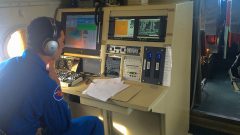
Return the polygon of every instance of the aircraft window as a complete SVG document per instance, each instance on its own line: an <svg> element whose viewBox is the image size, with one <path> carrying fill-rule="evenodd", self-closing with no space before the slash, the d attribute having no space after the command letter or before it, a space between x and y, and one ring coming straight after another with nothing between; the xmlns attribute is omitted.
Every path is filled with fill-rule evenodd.
<svg viewBox="0 0 240 135"><path fill-rule="evenodd" d="M26 47L26 36L25 32L26 34L25 30L18 30L13 33L11 35L7 43L6 49L8 57L10 57L21 56L23 52Z"/></svg>

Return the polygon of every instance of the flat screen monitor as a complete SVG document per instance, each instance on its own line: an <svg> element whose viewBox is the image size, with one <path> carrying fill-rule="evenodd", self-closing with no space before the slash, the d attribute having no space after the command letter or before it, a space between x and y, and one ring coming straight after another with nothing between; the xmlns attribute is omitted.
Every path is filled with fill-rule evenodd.
<svg viewBox="0 0 240 135"><path fill-rule="evenodd" d="M109 23L109 30L108 37L109 39L120 40L125 40L153 42L163 42L165 41L167 20L167 16L128 16L126 17L111 17Z"/></svg>
<svg viewBox="0 0 240 135"><path fill-rule="evenodd" d="M115 22L115 26L114 31L115 29L114 36L115 37L127 37L132 38L134 34L134 19L116 19Z"/></svg>
<svg viewBox="0 0 240 135"><path fill-rule="evenodd" d="M159 32L160 28L159 30L160 19L139 19L138 37L141 38L141 37L150 38L158 38L159 36Z"/></svg>
<svg viewBox="0 0 240 135"><path fill-rule="evenodd" d="M166 17L160 16L162 17L143 17L138 19L137 34L137 38L138 40L153 41L164 41L166 33Z"/></svg>
<svg viewBox="0 0 240 135"><path fill-rule="evenodd" d="M130 40L134 38L135 21L136 20L132 18L120 17L118 18L110 18L109 29L109 38L112 39L128 39Z"/></svg>
<svg viewBox="0 0 240 135"><path fill-rule="evenodd" d="M64 52L77 53L83 54L86 55L99 55L100 53L100 40L101 26L97 26L95 23L95 17L94 12L66 12L62 14L62 20L65 25L65 43Z"/></svg>

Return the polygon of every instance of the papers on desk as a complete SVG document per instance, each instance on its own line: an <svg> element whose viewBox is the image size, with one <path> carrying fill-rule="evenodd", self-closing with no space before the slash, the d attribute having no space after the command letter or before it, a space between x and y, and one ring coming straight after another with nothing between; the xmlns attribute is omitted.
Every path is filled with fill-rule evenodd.
<svg viewBox="0 0 240 135"><path fill-rule="evenodd" d="M119 92L123 90L129 86L129 85L123 83L120 78L115 78L111 79L94 79L93 81L83 93L84 94L88 95L97 99L104 101L106 101L113 96Z"/></svg>

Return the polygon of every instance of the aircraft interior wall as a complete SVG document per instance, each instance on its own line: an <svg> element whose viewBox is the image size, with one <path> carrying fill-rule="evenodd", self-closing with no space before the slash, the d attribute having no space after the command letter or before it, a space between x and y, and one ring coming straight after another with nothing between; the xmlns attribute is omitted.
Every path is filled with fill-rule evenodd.
<svg viewBox="0 0 240 135"><path fill-rule="evenodd" d="M7 1L0 1L0 17L1 21L0 26L0 43L1 47L0 52L0 61L4 60L6 56L1 56L7 53L4 52L5 48L4 47L6 43L6 42L9 38L10 34L14 32L19 29L25 29L29 22L33 19L40 16L46 16L53 17L55 13L56 8L60 5L60 0L43 1L37 0L32 0L24 1L20 0L16 1L9 0Z"/></svg>

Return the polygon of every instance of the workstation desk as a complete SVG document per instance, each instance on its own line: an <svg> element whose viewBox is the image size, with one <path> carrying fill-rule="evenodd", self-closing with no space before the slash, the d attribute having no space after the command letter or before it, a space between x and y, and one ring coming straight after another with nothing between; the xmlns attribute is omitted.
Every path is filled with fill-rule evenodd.
<svg viewBox="0 0 240 135"><path fill-rule="evenodd" d="M138 52L140 52L137 57L140 62L139 66L140 71L145 70L144 60L146 59L145 54L149 48L152 52L156 52L153 48L164 48L170 52L167 61L168 65L163 67L163 80L168 80L169 84L164 86L160 83L146 82L146 77L144 72L138 72L140 77L143 77L137 81L125 81L126 84L130 84L130 86L123 91L114 96L106 102L101 101L81 93L89 86L83 82L74 87L62 88L64 93L74 95L80 97L80 104L101 109L102 113L105 131L105 135L113 135L113 126L112 121L117 120L124 124L129 130L129 135L184 135L188 134L189 124L190 100L190 87L192 44L193 2L191 1L180 3L169 3L165 1L159 4L131 6L104 7L103 10L104 14L103 17L101 45L101 52L100 56L94 57L92 56L88 58L99 60L101 72L99 74L103 75L105 72L107 58L116 54L121 58L119 65L120 69L119 73L120 77L124 79L125 68L126 64L124 60L131 60L132 64L136 65L135 56L133 55L121 54L120 50L112 52L107 49L117 47L124 48L131 47L139 48ZM154 42L138 40L130 41L122 39L113 39L109 36L111 28L109 27L112 22L111 18L127 18L132 17L139 21L139 18L149 16L163 16L166 18L166 35L164 41ZM77 8L75 9L60 9L58 13L59 20L61 20L62 13L68 13L89 12L94 10L92 9L87 9ZM81 54L66 54L66 55L78 57L87 57ZM87 112L91 115L91 110ZM120 118L113 117L115 116L120 116ZM155 67L153 63L151 67Z"/></svg>
<svg viewBox="0 0 240 135"><path fill-rule="evenodd" d="M106 102L101 101L97 99L91 97L87 95L82 93L88 86L85 82L82 82L77 85L73 87L63 87L62 90L65 94L69 94L77 96L81 97L80 98L80 104L81 104L94 107L101 109L103 114L102 114L104 121L105 135L113 135L112 130L112 118L111 113L113 112L120 113L128 115L133 111L136 110L148 112L151 112L152 108L152 107L159 98L163 97L166 93L166 89L162 86L153 85L149 84L145 84L133 82L128 82L125 84L129 84L129 87L118 93ZM156 90L160 88L157 87L161 87L161 90Z"/></svg>

